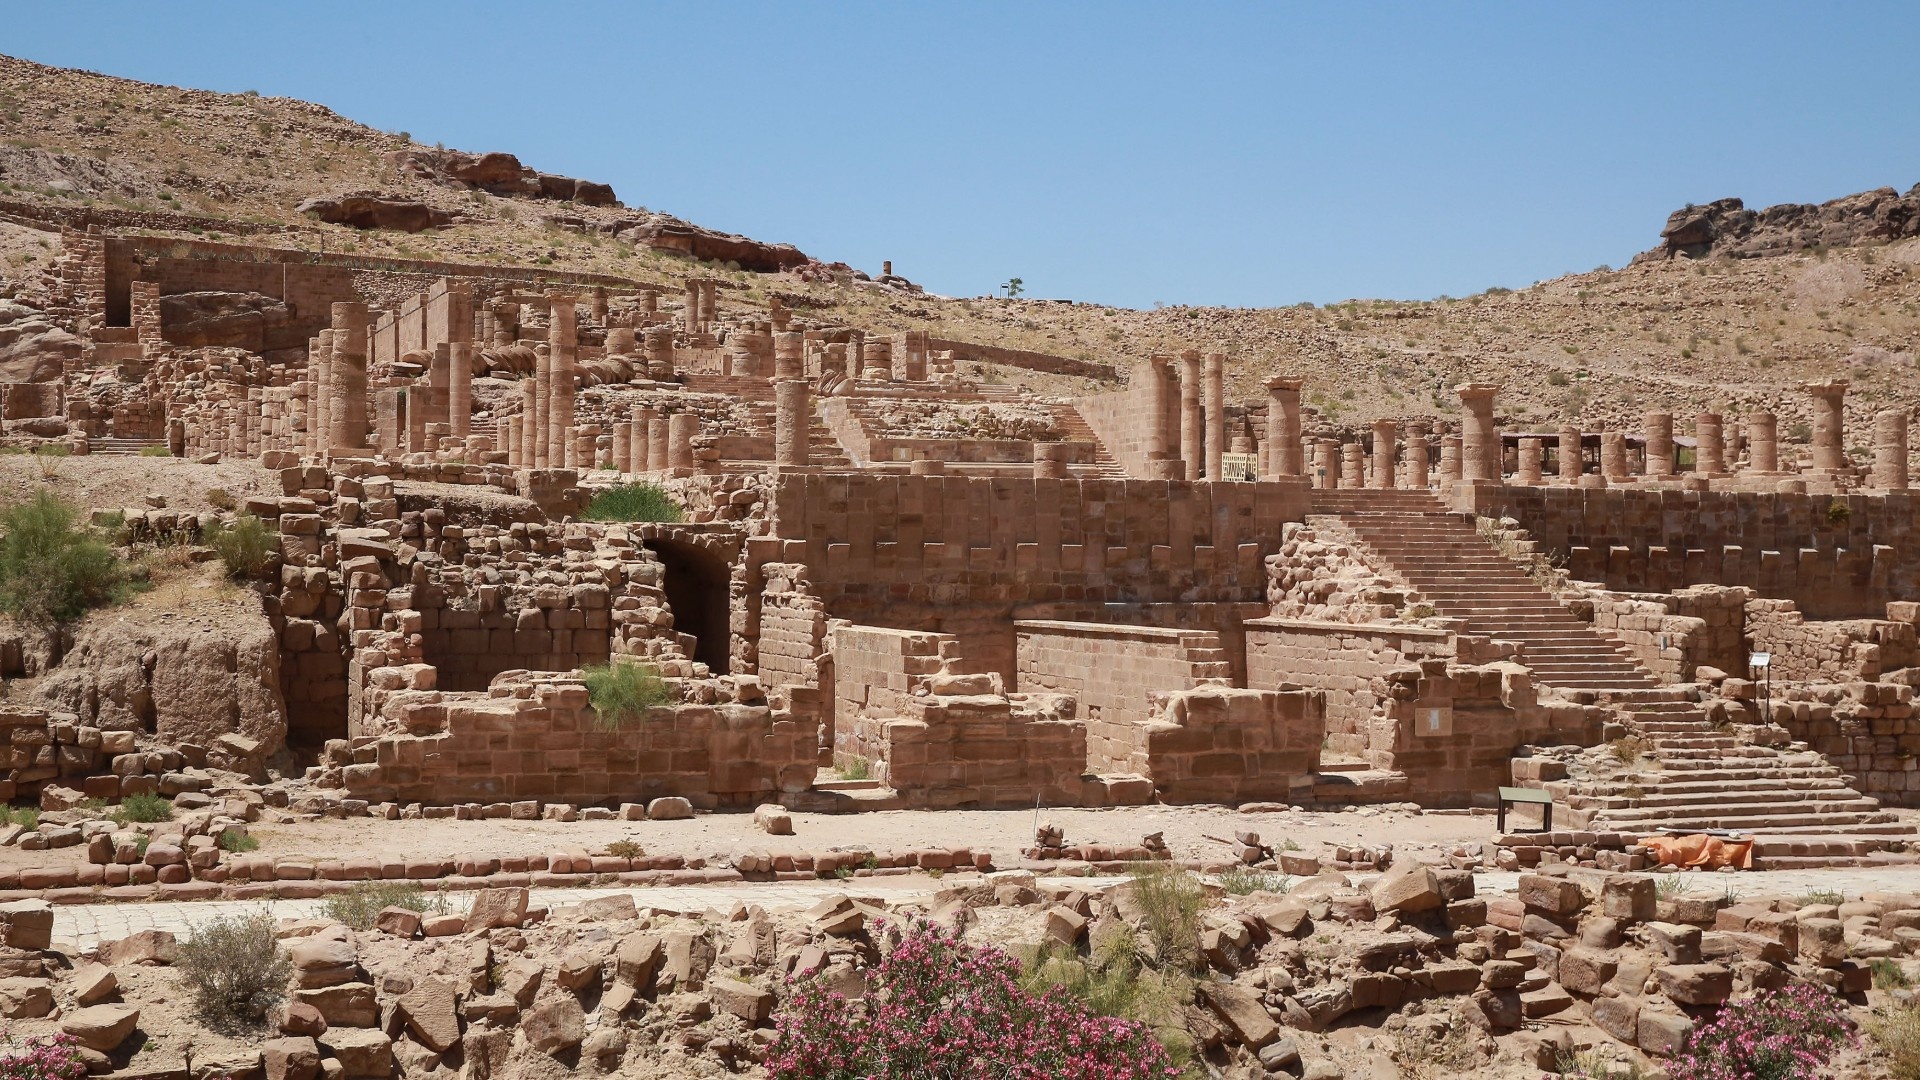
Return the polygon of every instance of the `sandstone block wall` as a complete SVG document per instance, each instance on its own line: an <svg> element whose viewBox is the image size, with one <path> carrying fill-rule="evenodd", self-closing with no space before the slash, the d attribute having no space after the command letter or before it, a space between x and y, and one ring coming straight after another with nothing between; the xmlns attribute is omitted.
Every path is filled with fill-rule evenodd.
<svg viewBox="0 0 1920 1080"><path fill-rule="evenodd" d="M1410 625L1351 625L1273 618L1247 621L1247 685L1268 690L1307 688L1324 692L1328 749L1348 759L1364 754L1369 744L1368 726L1382 707L1384 692L1378 680L1387 673L1428 658L1451 659L1455 650L1453 636L1447 631Z"/></svg>
<svg viewBox="0 0 1920 1080"><path fill-rule="evenodd" d="M1594 593L1590 598L1595 628L1609 632L1629 648L1640 663L1664 682L1692 682L1696 667L1709 666L1737 675L1744 672L1747 664L1744 609L1753 594L1750 589L1698 585L1669 594Z"/></svg>
<svg viewBox="0 0 1920 1080"><path fill-rule="evenodd" d="M1231 685L1231 670L1216 634L1210 632L1053 621L1019 621L1014 624L1018 642L1017 690L1024 692L1045 691L1069 695L1078 701L1077 716L1087 724L1087 770L1097 773L1147 773L1145 742L1137 731L1155 712L1150 697L1160 692L1185 690L1208 684Z"/></svg>
<svg viewBox="0 0 1920 1080"><path fill-rule="evenodd" d="M1776 689L1770 719L1854 778L1856 789L1891 805L1920 806L1920 717L1915 714L1914 686L1864 681L1841 684L1813 684Z"/></svg>
<svg viewBox="0 0 1920 1080"><path fill-rule="evenodd" d="M353 797L444 805L539 799L592 805L643 801L662 796L684 796L699 806L748 805L809 786L816 769L813 732L776 715L763 703L683 703L652 708L643 719L610 729L597 722L585 686L561 676L520 673L499 678L487 692L463 694L420 691L388 697L378 722L384 730L353 739L353 763L342 770L341 781Z"/></svg>
<svg viewBox="0 0 1920 1080"><path fill-rule="evenodd" d="M1516 518L1546 549L1565 556L1571 576L1625 592L1670 592L1695 584L1713 583L1751 587L1758 595L1794 600L1810 618L1877 617L1888 602L1920 600L1920 545L1891 542L1920 529L1919 502L1909 493L1837 496L1772 493L1539 487L1507 487L1500 490L1501 511Z"/></svg>
<svg viewBox="0 0 1920 1080"><path fill-rule="evenodd" d="M1204 686L1155 695L1151 721L1131 729L1137 738L1128 759L1141 767L1133 770L1150 779L1158 796L1168 802L1226 802L1299 800L1318 770L1325 728L1324 699L1318 692L1255 690L1216 686Z"/></svg>
<svg viewBox="0 0 1920 1080"><path fill-rule="evenodd" d="M1883 673L1914 665L1917 654L1914 623L1875 619L1858 619L1821 622L1808 620L1792 601L1754 598L1744 605L1746 631L1753 651L1770 653L1773 679L1842 682L1879 680ZM1740 678L1748 675L1743 657L1737 666L1723 669Z"/></svg>

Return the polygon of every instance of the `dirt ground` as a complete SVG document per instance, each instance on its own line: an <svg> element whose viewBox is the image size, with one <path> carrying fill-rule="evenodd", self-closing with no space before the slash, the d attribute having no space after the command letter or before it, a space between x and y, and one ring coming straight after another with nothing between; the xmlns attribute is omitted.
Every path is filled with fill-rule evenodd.
<svg viewBox="0 0 1920 1080"><path fill-rule="evenodd" d="M83 507L105 510L128 508L148 509L147 495L163 496L168 509L198 513L213 510L206 493L217 488L242 501L250 494L281 494L279 475L248 461L224 461L210 466L172 458L94 455L64 458L11 454L0 456L0 507L28 498L44 486L61 498Z"/></svg>

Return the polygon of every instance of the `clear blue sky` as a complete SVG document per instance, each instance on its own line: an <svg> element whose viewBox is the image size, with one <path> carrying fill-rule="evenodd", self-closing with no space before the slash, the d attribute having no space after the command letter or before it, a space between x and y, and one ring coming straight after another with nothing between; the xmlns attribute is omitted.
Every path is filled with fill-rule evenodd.
<svg viewBox="0 0 1920 1080"><path fill-rule="evenodd" d="M1465 293L1624 262L1653 243L1668 211L1732 194L1755 206L1920 183L1920 3L1147 4L699 3L63 3L11 4L0 52L155 82L310 98L364 123L468 150L512 150L534 167L613 183L623 200L877 271L882 259L939 293L978 294L1017 274L1034 294L1146 307L1158 302L1248 306Z"/></svg>

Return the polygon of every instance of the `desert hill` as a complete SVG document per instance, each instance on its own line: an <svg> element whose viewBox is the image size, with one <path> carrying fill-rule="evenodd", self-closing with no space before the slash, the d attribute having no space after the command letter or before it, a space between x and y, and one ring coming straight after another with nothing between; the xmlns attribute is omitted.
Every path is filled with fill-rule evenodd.
<svg viewBox="0 0 1920 1080"><path fill-rule="evenodd" d="M460 153L354 123L313 102L172 88L0 57L0 202L13 207L145 214L149 232L270 237L275 246L562 268L668 281L694 274L722 278L728 303L762 304L775 294L813 315L886 331L925 327L939 336L1101 361L1124 373L1150 353L1191 347L1230 355L1231 395L1251 400L1266 377L1285 371L1306 376L1311 403L1334 425L1453 413L1446 387L1468 378L1507 385L1500 409L1508 425L1551 431L1565 418L1591 427L1637 424L1641 410L1774 407L1788 431L1806 416L1797 385L1810 378L1849 377L1855 431L1874 410L1920 404L1912 373L1920 328L1920 193L1881 189L1820 204L1750 211L1734 199L1689 206L1647 233L1660 244L1619 269L1602 268L1521 288L1420 301L1358 300L1323 307L1122 309L1093 303L926 295L898 277L878 280L842 264L820 263L788 246L720 234L639 208L646 194L538 172L503 153ZM0 268L24 300L50 257L43 234L0 236ZM316 220L312 204L359 199L416 207L374 229ZM1090 379L985 371L1046 393L1080 393L1097 386Z"/></svg>

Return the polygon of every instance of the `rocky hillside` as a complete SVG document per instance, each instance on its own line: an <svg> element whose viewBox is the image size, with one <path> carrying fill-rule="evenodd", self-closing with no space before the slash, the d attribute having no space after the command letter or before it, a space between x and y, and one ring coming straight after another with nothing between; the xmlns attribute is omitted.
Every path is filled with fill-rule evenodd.
<svg viewBox="0 0 1920 1080"><path fill-rule="evenodd" d="M1684 416L1708 406L1775 407L1789 433L1806 416L1796 385L1809 378L1850 377L1855 431L1879 408L1920 405L1912 369L1920 332L1920 194L1887 188L1820 204L1749 211L1736 199L1687 208L1668 221L1660 246L1617 270L1605 267L1520 288L1420 301L1358 300L1321 307L1238 309L1184 306L1142 311L1075 302L926 296L900 278L873 279L841 264L823 265L789 246L720 234L634 205L645 193L615 193L605 185L542 173L507 154L449 151L356 124L321 106L296 100L176 89L0 58L0 203L179 213L181 231L246 233L252 242L477 262L532 263L670 282L693 273L723 280L725 304L763 304L774 294L809 316L885 330L927 328L944 337L1102 361L1124 372L1152 352L1191 348L1228 353L1234 397L1255 400L1266 377L1285 371L1306 376L1311 402L1332 424L1361 424L1375 416L1423 417L1455 411L1447 386L1469 377L1505 383L1504 423L1551 431L1566 417L1590 427L1637 423L1640 411L1661 406ZM49 257L42 234L0 237L0 274L28 287ZM984 369L979 374L1065 395L1110 387L1098 381Z"/></svg>

